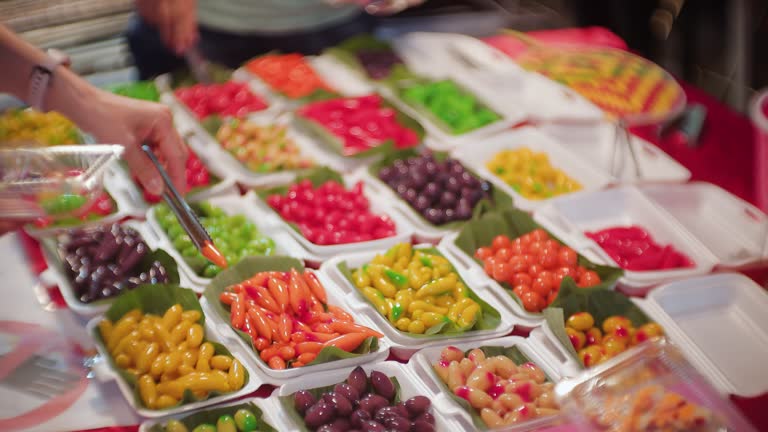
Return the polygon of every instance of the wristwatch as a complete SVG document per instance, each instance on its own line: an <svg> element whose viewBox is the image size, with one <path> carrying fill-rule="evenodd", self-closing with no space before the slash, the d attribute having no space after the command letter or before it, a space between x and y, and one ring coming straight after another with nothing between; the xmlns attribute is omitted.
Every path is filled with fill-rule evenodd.
<svg viewBox="0 0 768 432"><path fill-rule="evenodd" d="M46 93L51 84L55 70L60 66L68 67L70 64L70 58L64 52L54 49L47 50L47 57L43 64L39 64L33 67L32 73L30 78L28 102L30 106L39 111L44 111L43 105Z"/></svg>

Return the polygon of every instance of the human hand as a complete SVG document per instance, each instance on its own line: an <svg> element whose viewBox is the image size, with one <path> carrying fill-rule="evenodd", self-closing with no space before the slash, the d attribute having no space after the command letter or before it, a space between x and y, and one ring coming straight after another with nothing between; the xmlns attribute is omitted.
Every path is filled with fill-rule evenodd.
<svg viewBox="0 0 768 432"><path fill-rule="evenodd" d="M170 110L164 105L118 96L98 89L86 119L81 122L81 127L93 135L99 143L120 144L125 147L124 159L134 175L148 192L157 195L162 195L164 184L159 173L141 148L142 144L147 143L153 148L157 156L161 161L178 191L183 194L186 189L185 167L188 154L187 148L173 126L173 117Z"/></svg>
<svg viewBox="0 0 768 432"><path fill-rule="evenodd" d="M199 37L197 23L195 0L136 0L136 7L140 15L148 22L156 27L165 45L177 55L181 55L196 43Z"/></svg>
<svg viewBox="0 0 768 432"><path fill-rule="evenodd" d="M372 15L390 15L398 13L406 9L422 4L426 0L326 0L327 3L336 6L354 4L359 6Z"/></svg>

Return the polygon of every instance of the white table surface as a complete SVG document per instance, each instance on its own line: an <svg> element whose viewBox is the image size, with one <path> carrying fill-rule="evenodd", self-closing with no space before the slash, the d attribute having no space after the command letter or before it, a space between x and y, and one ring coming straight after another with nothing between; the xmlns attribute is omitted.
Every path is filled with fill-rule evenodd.
<svg viewBox="0 0 768 432"><path fill-rule="evenodd" d="M38 281L29 264L19 236L15 233L0 236L0 320L18 321L40 325L74 339L83 347L90 348L92 344L84 329L84 321L67 309L48 311L44 310L34 293L34 288ZM52 432L81 430L112 426L138 425L141 421L125 401L114 383L101 383L94 379L90 379L86 390L72 406L62 414L42 424L23 430ZM29 410L29 397L20 397L0 402L0 418Z"/></svg>

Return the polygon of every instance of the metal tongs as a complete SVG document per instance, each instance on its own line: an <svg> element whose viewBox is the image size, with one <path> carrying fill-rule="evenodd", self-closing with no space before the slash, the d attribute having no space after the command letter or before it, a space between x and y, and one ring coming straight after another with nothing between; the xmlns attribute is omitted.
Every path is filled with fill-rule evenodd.
<svg viewBox="0 0 768 432"><path fill-rule="evenodd" d="M159 172L163 180L165 187L162 195L165 201L173 212L183 228L189 236L196 248L200 251L203 256L216 265L222 268L226 268L228 264L226 260L219 250L214 245L212 239L188 204L180 194L171 181L167 173L149 145L143 144L142 148Z"/></svg>
<svg viewBox="0 0 768 432"><path fill-rule="evenodd" d="M205 59L197 46L193 46L186 51L184 57L193 76L197 81L203 84L211 84L213 81L208 67L208 63Z"/></svg>

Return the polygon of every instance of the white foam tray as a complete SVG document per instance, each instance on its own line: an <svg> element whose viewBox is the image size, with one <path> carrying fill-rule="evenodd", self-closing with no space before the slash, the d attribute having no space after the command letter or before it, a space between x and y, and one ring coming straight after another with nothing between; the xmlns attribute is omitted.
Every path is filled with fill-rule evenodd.
<svg viewBox="0 0 768 432"><path fill-rule="evenodd" d="M115 381L125 400L141 417L154 418L179 415L229 400L236 399L249 394L258 389L265 381L259 370L252 367L247 362L241 361L246 357L246 353L239 350L239 347L227 346L233 356L240 360L249 375L248 380L240 390L201 401L191 403L167 410L154 410L143 407L138 404L132 388L109 364L107 359L109 355L106 349L95 337L95 333L98 329L97 324L105 318L101 315L94 318L87 323L86 329L93 338L100 357L92 367L95 376L101 382ZM206 340L221 343L225 340L206 319L205 332Z"/></svg>
<svg viewBox="0 0 768 432"><path fill-rule="evenodd" d="M223 335L229 345L233 344L238 345L239 349L248 354L243 359L262 371L266 382L275 385L281 385L296 380L301 381L303 376L313 373L319 373L337 369L350 370L359 365L386 360L389 354L389 346L385 339L379 339L379 349L375 352L349 359L343 359L311 366L279 370L272 369L260 358L258 353L235 332L227 321L222 320L211 308L206 299L202 297L201 302L207 319L214 322L219 334ZM326 291L329 300L328 304L335 305L351 312L351 310L345 299L349 295L344 295L327 276L319 272L315 272ZM374 324L364 315L354 316L356 323L371 328L375 328Z"/></svg>
<svg viewBox="0 0 768 432"><path fill-rule="evenodd" d="M579 368L572 359L567 358L567 364L561 361L559 352L553 352L543 344L548 342L541 329L536 329L526 338L512 336L494 339L446 345L424 349L413 356L408 364L424 382L426 386L434 397L433 403L441 407L440 411L451 418L455 419L462 430L469 431L480 431L473 423L471 414L451 398L445 391L445 386L434 371L433 365L439 362L441 351L446 347L452 345L464 351L484 346L488 347L493 346L510 347L515 346L532 362L541 368L554 384L564 378L573 376L579 372ZM508 431L516 431L541 430L563 419L563 415L556 415L525 422L503 430Z"/></svg>
<svg viewBox="0 0 768 432"><path fill-rule="evenodd" d="M612 175L617 183L680 182L684 182L691 178L690 171L653 144L630 133L630 143L638 162L642 177L637 176L632 154L626 145L615 145L616 129L614 125L606 121L602 121L593 124L542 123L540 127L542 131L556 139L565 147L599 169Z"/></svg>
<svg viewBox="0 0 768 432"><path fill-rule="evenodd" d="M308 260L315 262L319 262L342 253L348 253L358 251L386 248L401 242L409 241L413 232L411 226L392 207L387 201L378 195L377 191L365 184L363 191L365 196L370 201L370 210L376 214L383 214L389 216L395 224L396 236L362 242L333 245L318 245L311 242L293 228L276 212L265 202L253 194L247 200L263 215L262 218L281 230L286 232L297 242L301 245ZM343 176L344 183L349 186L362 179L359 175L353 174Z"/></svg>
<svg viewBox="0 0 768 432"><path fill-rule="evenodd" d="M455 420L446 415L442 410L444 405L434 398L422 381L422 377L415 373L409 366L395 362L388 361L362 366L368 376L372 370L380 371L390 377L396 378L400 387L400 395L402 402L414 396L422 395L429 397L432 401L431 411L435 418L437 431L457 431ZM351 370L338 370L330 372L306 375L302 381L286 384L273 393L272 397L284 397L289 396L301 390L329 386L345 381ZM298 431L300 427L289 416L284 415L284 428L278 428L282 431Z"/></svg>
<svg viewBox="0 0 768 432"><path fill-rule="evenodd" d="M224 404L206 407L209 409L218 408L223 408L231 406L237 406L245 404L253 404L262 410L262 420L266 422L277 430L286 430L285 421L281 411L282 407L277 399L273 397L263 398L254 397ZM158 420L148 420L143 422L138 429L139 432L149 432L155 426L159 424L163 424L172 419L181 420L191 414L185 415L178 415ZM199 411L205 411L204 408Z"/></svg>
<svg viewBox="0 0 768 432"><path fill-rule="evenodd" d="M583 191L599 190L606 186L611 180L609 176L583 161L576 155L533 127L525 127L503 132L483 141L481 145L476 144L461 146L453 152L453 156L470 168L514 198L515 206L525 211L531 211L547 202L559 199L567 194L541 200L534 200L524 197L499 177L486 168L486 163L492 159L498 152L505 150L514 150L526 147L535 153L542 152L548 154L551 165L562 170L567 175L581 184Z"/></svg>
<svg viewBox="0 0 768 432"><path fill-rule="evenodd" d="M116 208L115 212L102 218L64 227L36 228L30 225L24 228L27 233L31 236L38 239L56 236L73 228L85 228L114 223L128 217L141 217L144 212L141 207L136 206L134 201L128 191L130 187L135 187L132 182L119 172L119 168L115 164L105 171L103 183L105 191L108 192L114 201Z"/></svg>
<svg viewBox="0 0 768 432"><path fill-rule="evenodd" d="M688 360L721 392L746 397L754 397L768 392L768 375L763 372L768 361L768 316L765 312L768 308L768 296L763 288L744 275L733 273L724 273L675 282L659 287L650 293L646 299L633 299L650 317L664 328L667 336L682 349Z"/></svg>
<svg viewBox="0 0 768 432"><path fill-rule="evenodd" d="M369 303L358 290L341 272L337 266L342 262L346 262L350 269L358 268L369 262L378 254L387 251L383 248L375 251L363 251L334 257L324 262L320 270L332 279L346 295L347 303L352 310L356 312L355 316L365 316L374 324L374 328L383 333L390 346L391 351L398 357L407 358L417 351L428 347L441 346L475 340L497 337L508 334L518 323L525 326L526 322L516 316L508 313L495 295L486 295L490 292L482 286L475 286L472 278L459 266L454 265L451 256L438 249L451 263L455 270L472 291L501 314L501 320L496 329L471 331L458 335L439 335L417 337L411 336L398 330ZM415 245L414 248L433 247L432 245Z"/></svg>
<svg viewBox="0 0 768 432"><path fill-rule="evenodd" d="M646 185L640 189L650 199L670 214L703 243L718 259L720 267L734 268L757 262L768 258L768 216L754 206L713 184L704 182L694 182L686 184L662 185Z"/></svg>
<svg viewBox="0 0 768 432"><path fill-rule="evenodd" d="M207 200L213 205L222 209L227 215L244 215L248 221L256 225L260 233L271 238L275 243L275 255L284 255L302 259L307 258L306 254L301 246L288 233L271 223L265 215L252 205L255 195L252 191L244 196L234 195L215 196ZM189 265L184 260L180 252L173 247L172 242L158 222L155 213L156 208L152 206L147 213L148 231L145 239L150 246L154 248L160 247L167 251L179 264L179 272L184 274L189 282L189 287L200 294L212 279L197 275Z"/></svg>
<svg viewBox="0 0 768 432"><path fill-rule="evenodd" d="M538 209L534 214L534 220L580 253L595 263L618 266L597 243L585 236L584 231L593 231L616 226L639 225L649 232L655 241L660 244L671 244L678 250L685 254L695 263L691 268L651 271L626 271L618 283L629 290L640 290L665 282L709 273L717 263L717 259L702 243L671 216L652 202L635 187L628 186L603 191L588 193L575 193L554 201Z"/></svg>
<svg viewBox="0 0 768 432"><path fill-rule="evenodd" d="M89 304L81 302L75 295L75 290L65 272L61 267L64 265L58 255L47 247L43 246L41 249L47 268L40 276L45 286L58 286L60 292L68 308L82 316L89 317L105 313L109 308L115 297L94 303ZM145 241L152 251L159 249L151 240L153 236L147 229L146 222L128 221L121 224L135 229ZM189 281L179 267L179 286L189 286ZM167 247L162 249L167 251ZM175 257L174 260L178 261Z"/></svg>

